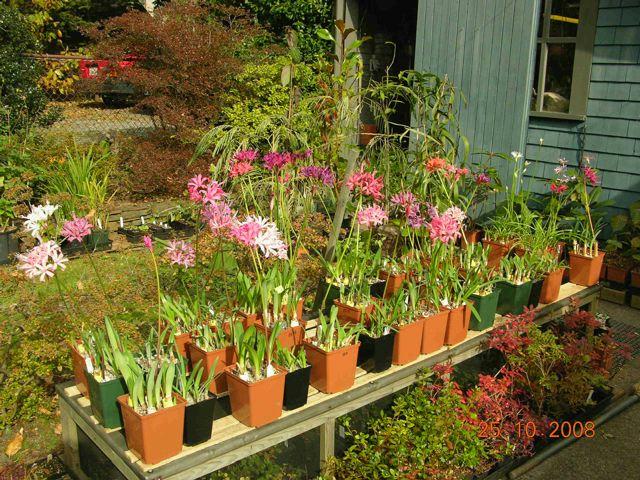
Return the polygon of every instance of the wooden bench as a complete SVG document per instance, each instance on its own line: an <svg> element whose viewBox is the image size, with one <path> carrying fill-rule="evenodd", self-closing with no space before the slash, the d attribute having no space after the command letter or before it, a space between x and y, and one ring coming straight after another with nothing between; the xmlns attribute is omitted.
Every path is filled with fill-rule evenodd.
<svg viewBox="0 0 640 480"><path fill-rule="evenodd" d="M107 457L126 479L187 480L196 479L261 451L316 428L320 427L320 458L322 462L334 454L335 422L338 418L405 388L414 383L420 370L442 362L450 362L456 364L475 356L487 349L486 342L492 329L479 332L470 331L465 341L452 347L446 347L429 355L422 355L415 361L405 366L392 366L389 370L379 373L370 373L358 368L354 386L347 391L336 394L323 394L311 387L307 405L294 411L284 411L282 417L273 423L257 429L246 427L229 415L214 421L212 438L208 442L192 447L184 447L180 454L156 465L145 465L127 449L122 429L108 430L99 425L91 413L90 402L79 393L73 381L57 385L56 389L60 399L64 460L70 470L80 479L89 479L80 467L78 429L82 430L89 438ZM572 301L595 312L601 286L583 287L571 284L561 286L560 299L552 304L538 306L536 313L536 322L542 324L557 318L569 309ZM502 317L497 317L496 324L503 322Z"/></svg>

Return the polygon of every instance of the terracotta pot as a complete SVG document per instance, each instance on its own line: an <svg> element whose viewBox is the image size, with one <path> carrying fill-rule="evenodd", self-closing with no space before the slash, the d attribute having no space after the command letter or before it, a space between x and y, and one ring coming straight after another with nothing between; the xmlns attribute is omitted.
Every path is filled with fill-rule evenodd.
<svg viewBox="0 0 640 480"><path fill-rule="evenodd" d="M229 388L229 393L232 415L240 422L249 427L260 427L276 420L282 415L286 370L276 366L277 373L270 377L254 382L248 382L240 378L235 372L235 366L229 366L225 371Z"/></svg>
<svg viewBox="0 0 640 480"><path fill-rule="evenodd" d="M363 308L358 308L342 303L338 300L334 300L334 304L338 307L337 317L341 324L351 324L363 322L366 326L369 320L369 317L375 305L372 303Z"/></svg>
<svg viewBox="0 0 640 480"><path fill-rule="evenodd" d="M564 255L564 252L566 244L565 242L559 242L554 249L554 247L548 247L548 251L551 253L555 253L557 257L558 260L562 260Z"/></svg>
<svg viewBox="0 0 640 480"><path fill-rule="evenodd" d="M85 376L86 363L84 358L79 352L76 347L73 343L68 343L71 351L72 363L74 375L75 384L79 391L82 395L88 397L89 395L89 389L86 374ZM77 342L76 344L80 344L82 342Z"/></svg>
<svg viewBox="0 0 640 480"><path fill-rule="evenodd" d="M187 353L187 345L191 340L191 335L188 333L183 333L175 336L174 338L176 349L180 355L184 357L184 358L188 358Z"/></svg>
<svg viewBox="0 0 640 480"><path fill-rule="evenodd" d="M631 271L630 285L635 288L640 288L640 271Z"/></svg>
<svg viewBox="0 0 640 480"><path fill-rule="evenodd" d="M306 332L306 322L300 321L300 325L283 329L278 335L277 340L283 349L291 350L298 346L302 345L303 340ZM263 325L255 325L256 329L264 334L268 338L271 333L271 329L266 329Z"/></svg>
<svg viewBox="0 0 640 480"><path fill-rule="evenodd" d="M311 373L310 382L312 386L324 393L335 393L346 390L354 385L357 364L358 352L360 346L360 342L329 352L327 352L314 345L306 339L303 344L305 349L308 363L312 366Z"/></svg>
<svg viewBox="0 0 640 480"><path fill-rule="evenodd" d="M475 230L466 231L466 230L463 232L465 240L465 241L461 242L463 247L469 244L472 244L480 242L481 234L482 236L482 231L478 229L473 229Z"/></svg>
<svg viewBox="0 0 640 480"><path fill-rule="evenodd" d="M232 345L218 350L206 352L194 343L187 344L189 357L193 368L200 360L204 368L203 374L203 378L207 378L212 367L217 359L214 372L214 379L211 383L209 390L211 393L218 394L225 393L228 389L227 382L227 378L224 374L225 368L236 362L236 354L235 349Z"/></svg>
<svg viewBox="0 0 640 480"><path fill-rule="evenodd" d="M436 351L440 349L444 346L445 339L449 317L449 310L443 310L423 319L423 327L421 347L421 354L428 354Z"/></svg>
<svg viewBox="0 0 640 480"><path fill-rule="evenodd" d="M522 257L526 254L526 250L524 248L520 247L516 247L514 250L514 252L517 256Z"/></svg>
<svg viewBox="0 0 640 480"><path fill-rule="evenodd" d="M563 276L565 268L561 268L547 274L544 279L540 296L540 302L544 304L549 304L554 302L558 299Z"/></svg>
<svg viewBox="0 0 640 480"><path fill-rule="evenodd" d="M256 313L246 313L241 311L237 313L243 324L244 329L246 329L250 326L263 323L260 314Z"/></svg>
<svg viewBox="0 0 640 480"><path fill-rule="evenodd" d="M488 259L487 265L491 268L499 268L501 259L508 254L510 247L506 244L489 240L483 239L482 243L489 248Z"/></svg>
<svg viewBox="0 0 640 480"><path fill-rule="evenodd" d="M630 268L623 268L612 265L607 265L606 270L606 280L618 284L622 285L626 285L629 275Z"/></svg>
<svg viewBox="0 0 640 480"><path fill-rule="evenodd" d="M597 257L588 257L577 254L573 252L569 252L570 278L570 282L583 286L592 286L597 284L600 277L600 273L605 255L605 252L600 251Z"/></svg>
<svg viewBox="0 0 640 480"><path fill-rule="evenodd" d="M422 335L424 327L424 318L420 318L412 323L399 327L394 340L394 344L392 362L395 365L403 365L411 362L417 359L420 354L422 339Z"/></svg>
<svg viewBox="0 0 640 480"><path fill-rule="evenodd" d="M373 138L374 134L378 132L376 124L366 124L362 123L360 129L359 142L361 146L365 146L369 144Z"/></svg>
<svg viewBox="0 0 640 480"><path fill-rule="evenodd" d="M129 395L123 395L117 398L120 405L123 417L127 447L146 464L153 465L176 455L182 451L184 422L186 401L175 393L176 405L167 408L163 408L151 414L141 415L127 404Z"/></svg>
<svg viewBox="0 0 640 480"><path fill-rule="evenodd" d="M454 309L449 310L449 316L444 343L446 345L455 345L465 340L468 332L472 310L467 305L463 305Z"/></svg>
<svg viewBox="0 0 640 480"><path fill-rule="evenodd" d="M379 278L385 281L385 285L383 298L387 299L392 297L395 293L401 289L406 278L406 273L390 274L382 269L379 273Z"/></svg>

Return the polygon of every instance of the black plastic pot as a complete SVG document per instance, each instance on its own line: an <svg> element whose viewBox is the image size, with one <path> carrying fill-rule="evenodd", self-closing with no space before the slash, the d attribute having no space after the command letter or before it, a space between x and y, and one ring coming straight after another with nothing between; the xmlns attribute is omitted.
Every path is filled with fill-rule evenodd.
<svg viewBox="0 0 640 480"><path fill-rule="evenodd" d="M111 242L109 238L109 231L106 229L95 229L89 236L85 237L85 242L87 247L90 251L107 249L111 246Z"/></svg>
<svg viewBox="0 0 640 480"><path fill-rule="evenodd" d="M133 243L133 244L142 242L144 236L152 234L151 230L144 232L137 229L130 229L119 227L117 233L125 236L128 242Z"/></svg>
<svg viewBox="0 0 640 480"><path fill-rule="evenodd" d="M384 280L379 280L371 285L370 290L371 296L377 298L383 298L384 296L385 291L386 287L386 281Z"/></svg>
<svg viewBox="0 0 640 480"><path fill-rule="evenodd" d="M19 240L12 235L16 232L16 229L12 229L0 233L0 264L7 264L11 262L13 257L19 250Z"/></svg>
<svg viewBox="0 0 640 480"><path fill-rule="evenodd" d="M334 304L334 300L340 298L340 289L335 285L327 283L325 280L321 279L318 284L313 310L321 310L326 316Z"/></svg>
<svg viewBox="0 0 640 480"><path fill-rule="evenodd" d="M526 306L532 306L535 308L539 304L542 287L544 279L538 279L540 280L533 281L529 298L528 305Z"/></svg>
<svg viewBox="0 0 640 480"><path fill-rule="evenodd" d="M209 398L197 403L186 406L184 422L183 444L190 446L197 445L210 439L212 434L212 426L214 418L215 405L217 401L216 397L212 396Z"/></svg>
<svg viewBox="0 0 640 480"><path fill-rule="evenodd" d="M170 227L166 228L162 226L153 224L149 225L151 232L152 237L164 240L171 238L172 234L172 230Z"/></svg>
<svg viewBox="0 0 640 480"><path fill-rule="evenodd" d="M364 334L360 336L361 345L358 354L358 365L362 365L365 369L371 372L381 372L390 368L392 361L394 343L396 332L392 330L390 333L377 338L370 337Z"/></svg>
<svg viewBox="0 0 640 480"><path fill-rule="evenodd" d="M302 407L307 403L309 386L310 380L311 366L309 366L287 373L285 379L285 384L283 408L287 410L293 410Z"/></svg>
<svg viewBox="0 0 640 480"><path fill-rule="evenodd" d="M171 228L176 236L185 237L192 236L195 232L195 226L179 221L172 221L168 223Z"/></svg>

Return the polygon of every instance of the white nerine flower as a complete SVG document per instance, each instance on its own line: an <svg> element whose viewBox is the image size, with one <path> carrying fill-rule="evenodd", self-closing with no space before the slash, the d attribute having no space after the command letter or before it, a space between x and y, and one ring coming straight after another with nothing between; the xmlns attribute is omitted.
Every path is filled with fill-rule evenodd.
<svg viewBox="0 0 640 480"><path fill-rule="evenodd" d="M512 151L511 154L513 158L517 161L520 160L523 156L521 152L517 151Z"/></svg>
<svg viewBox="0 0 640 480"><path fill-rule="evenodd" d="M44 223L53 215L55 211L59 209L61 205L51 205L48 201L45 205L31 206L31 210L29 214L21 218L25 219L24 225L25 231L29 232L32 236L42 242L41 231Z"/></svg>

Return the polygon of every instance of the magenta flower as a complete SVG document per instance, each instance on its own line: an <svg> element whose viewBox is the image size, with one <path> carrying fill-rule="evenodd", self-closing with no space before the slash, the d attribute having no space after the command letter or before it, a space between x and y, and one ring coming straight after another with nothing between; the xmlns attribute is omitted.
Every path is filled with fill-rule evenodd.
<svg viewBox="0 0 640 480"><path fill-rule="evenodd" d="M242 162L251 163L255 161L259 156L259 152L256 150L246 149L248 150L241 150L236 153L233 158L238 162Z"/></svg>
<svg viewBox="0 0 640 480"><path fill-rule="evenodd" d="M26 275L29 279L39 278L42 283L52 277L57 269L64 270L66 266L67 259L62 252L59 245L53 241L47 241L36 246L25 254L18 254L16 257L20 263L18 269L24 271Z"/></svg>
<svg viewBox="0 0 640 480"><path fill-rule="evenodd" d="M195 266L195 251L192 245L188 242L184 241L173 240L168 243L166 253L172 265L173 264L188 268Z"/></svg>
<svg viewBox="0 0 640 480"><path fill-rule="evenodd" d="M206 188L202 193L202 203L206 204L222 200L226 195L218 182L212 181Z"/></svg>
<svg viewBox="0 0 640 480"><path fill-rule="evenodd" d="M407 217L407 224L412 228L421 228L427 224L426 220L420 215L419 207L417 210L410 213Z"/></svg>
<svg viewBox="0 0 640 480"><path fill-rule="evenodd" d="M478 185L486 185L491 183L491 179L487 174L483 172L480 172L475 175L475 183Z"/></svg>
<svg viewBox="0 0 640 480"><path fill-rule="evenodd" d="M568 190L568 186L564 183L552 183L550 187L551 192L557 195L561 195L563 193L567 190Z"/></svg>
<svg viewBox="0 0 640 480"><path fill-rule="evenodd" d="M268 152L263 158L263 163L264 167L268 170L281 169L290 163L294 162L294 155L288 152L278 153L280 152Z"/></svg>
<svg viewBox="0 0 640 480"><path fill-rule="evenodd" d="M376 171L370 172L366 172L362 165L360 171L353 173L347 181L347 185L350 190L358 192L364 196L371 196L376 201L381 201L384 197L382 190L384 186L382 177L376 177Z"/></svg>
<svg viewBox="0 0 640 480"><path fill-rule="evenodd" d="M224 234L236 223L236 215L226 201L217 201L204 206L202 213L202 218L214 235Z"/></svg>
<svg viewBox="0 0 640 480"><path fill-rule="evenodd" d="M191 179L188 183L188 192L192 201L205 204L220 200L227 194L222 189L219 183L199 174Z"/></svg>
<svg viewBox="0 0 640 480"><path fill-rule="evenodd" d="M584 166L586 167L583 167L583 173L588 182L593 186L597 185L599 183L599 179L596 170L588 166Z"/></svg>
<svg viewBox="0 0 640 480"><path fill-rule="evenodd" d="M446 213L441 215L440 216L436 211L428 225L430 237L434 243L438 240L448 244L450 241L454 241L461 236L461 224L451 215Z"/></svg>
<svg viewBox="0 0 640 480"><path fill-rule="evenodd" d="M335 175L330 167L310 166L305 166L300 171L301 176L306 178L318 180L323 184L330 187L335 184Z"/></svg>
<svg viewBox="0 0 640 480"><path fill-rule="evenodd" d="M146 234L143 238L143 244L149 251L153 251L153 241L151 236L147 235Z"/></svg>
<svg viewBox="0 0 640 480"><path fill-rule="evenodd" d="M230 234L236 241L246 246L251 247L256 246L255 241L262 228L262 225L256 221L252 220L252 217L248 217L244 222L239 223L231 228Z"/></svg>
<svg viewBox="0 0 640 480"><path fill-rule="evenodd" d="M72 220L65 222L61 231L61 234L67 242L71 242L76 241L80 243L87 236L91 234L93 226L85 217L77 217L74 213Z"/></svg>
<svg viewBox="0 0 640 480"><path fill-rule="evenodd" d="M359 211L357 217L357 221L359 225L369 227L378 226L384 224L388 219L388 214L384 209L377 205L372 205L367 207L366 207Z"/></svg>

